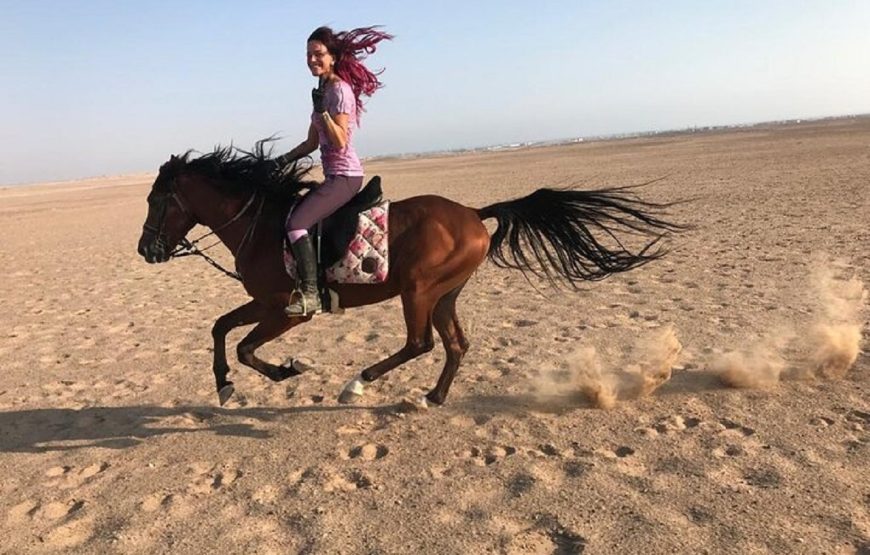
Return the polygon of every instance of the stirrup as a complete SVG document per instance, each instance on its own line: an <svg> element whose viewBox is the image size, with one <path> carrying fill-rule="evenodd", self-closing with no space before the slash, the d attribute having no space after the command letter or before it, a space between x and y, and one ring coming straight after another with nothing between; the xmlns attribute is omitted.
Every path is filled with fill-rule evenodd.
<svg viewBox="0 0 870 555"><path fill-rule="evenodd" d="M322 305L319 301L319 297L315 292L315 299L317 299L315 310L309 310L307 297L301 289L297 288L292 291L291 295L291 299L295 297L297 301L291 301L284 309L285 315L292 317L302 317L310 315L315 315L322 312ZM301 307L303 311L290 310L296 307Z"/></svg>

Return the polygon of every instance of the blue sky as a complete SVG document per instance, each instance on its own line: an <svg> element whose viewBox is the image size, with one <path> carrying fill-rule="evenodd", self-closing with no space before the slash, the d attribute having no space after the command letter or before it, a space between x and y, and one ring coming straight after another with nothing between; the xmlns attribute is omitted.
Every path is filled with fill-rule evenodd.
<svg viewBox="0 0 870 555"><path fill-rule="evenodd" d="M250 147L255 140L274 134L283 137L279 148L289 150L306 136L312 79L304 63L305 39L314 28L325 23L338 30L380 23L397 36L370 58L369 67L385 67L384 88L370 100L354 143L364 156L640 131L870 112L870 1L775 0L545 1L417 2L369 0L319 2L271 1L81 1L0 0L0 185L154 170L171 155L192 148L206 152L218 143Z"/></svg>

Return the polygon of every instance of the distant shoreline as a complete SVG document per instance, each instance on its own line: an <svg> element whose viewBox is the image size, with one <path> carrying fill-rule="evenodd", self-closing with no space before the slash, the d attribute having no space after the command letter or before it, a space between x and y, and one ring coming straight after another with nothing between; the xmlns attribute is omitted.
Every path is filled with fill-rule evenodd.
<svg viewBox="0 0 870 555"><path fill-rule="evenodd" d="M703 134L713 134L738 131L749 131L763 129L815 124L833 123L842 121L870 118L870 113L847 115L789 119L740 124L697 126L675 129L641 131L546 140L498 144L474 147L407 153L397 153L365 157L364 162L378 162L396 160L416 160L449 156L459 156L473 154L507 152L529 149L648 138L676 137ZM100 182L106 187L105 181L109 180L129 182L136 179L151 179L157 172L135 172L127 174L102 175L42 182L25 182L0 185L0 191L25 187L83 185L87 186L93 182Z"/></svg>

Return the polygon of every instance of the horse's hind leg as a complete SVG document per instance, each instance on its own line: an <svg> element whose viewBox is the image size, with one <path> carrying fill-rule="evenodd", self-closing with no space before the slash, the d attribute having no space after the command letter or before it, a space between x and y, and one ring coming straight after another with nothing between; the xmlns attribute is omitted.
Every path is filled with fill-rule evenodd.
<svg viewBox="0 0 870 555"><path fill-rule="evenodd" d="M212 329L212 334L214 342L213 372L216 380L216 386L222 406L232 393L232 383L226 379L229 369L226 357L226 335L233 329L240 326L252 324L259 321L265 312L265 307L255 301L251 301L223 315L217 319Z"/></svg>
<svg viewBox="0 0 870 555"><path fill-rule="evenodd" d="M364 380L370 382L377 379L398 366L410 360L430 351L434 348L434 340L432 326L432 309L433 303L428 294L415 293L402 295L404 313L407 329L407 337L405 345L396 353L384 360L364 370L361 375Z"/></svg>
<svg viewBox="0 0 870 555"><path fill-rule="evenodd" d="M433 324L441 337L446 353L446 359L444 367L435 388L425 396L429 401L438 405L443 404L461 361L469 346L459 323L455 308L456 300L465 284L463 284L450 292L440 299L435 307L433 315Z"/></svg>
<svg viewBox="0 0 870 555"><path fill-rule="evenodd" d="M339 401L345 403L353 402L361 396L364 384L375 380L402 364L410 360L430 351L434 348L434 340L432 326L432 311L434 303L431 298L431 293L402 293L403 308L407 329L407 339L405 345L397 352L385 359L365 369L359 376L346 384L339 397Z"/></svg>

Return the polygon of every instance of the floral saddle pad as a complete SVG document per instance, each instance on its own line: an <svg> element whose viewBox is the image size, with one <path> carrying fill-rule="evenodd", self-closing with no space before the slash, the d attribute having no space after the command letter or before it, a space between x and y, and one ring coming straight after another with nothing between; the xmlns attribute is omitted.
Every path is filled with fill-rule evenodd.
<svg viewBox="0 0 870 555"><path fill-rule="evenodd" d="M326 268L325 273L327 282L346 284L374 284L386 281L389 270L388 231L389 211L390 201L385 201L359 213L356 231L343 255L333 264ZM288 244L285 240L284 263L288 275L292 278L296 279L296 265Z"/></svg>

